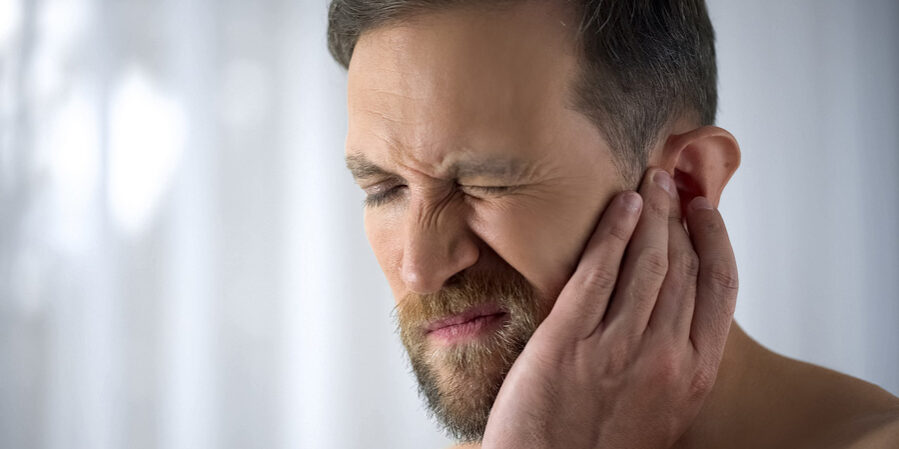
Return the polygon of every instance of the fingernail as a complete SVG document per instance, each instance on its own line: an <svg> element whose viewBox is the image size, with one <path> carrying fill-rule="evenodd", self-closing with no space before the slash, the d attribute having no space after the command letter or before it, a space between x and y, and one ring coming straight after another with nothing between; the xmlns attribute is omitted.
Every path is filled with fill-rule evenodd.
<svg viewBox="0 0 899 449"><path fill-rule="evenodd" d="M697 196L689 203L688 208L692 211L703 209L714 209L708 199L702 196Z"/></svg>
<svg viewBox="0 0 899 449"><path fill-rule="evenodd" d="M623 194L622 199L626 210L631 213L636 213L640 208L640 204L641 200L640 196L635 192L631 191Z"/></svg>
<svg viewBox="0 0 899 449"><path fill-rule="evenodd" d="M674 196L675 194L674 186L670 175L664 170L658 170L653 177L653 181L658 185L668 192L670 195Z"/></svg>

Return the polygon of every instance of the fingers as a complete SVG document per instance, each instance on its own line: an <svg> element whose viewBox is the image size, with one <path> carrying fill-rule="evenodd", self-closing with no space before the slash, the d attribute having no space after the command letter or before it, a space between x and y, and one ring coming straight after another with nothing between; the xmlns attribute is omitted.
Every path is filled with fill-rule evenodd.
<svg viewBox="0 0 899 449"><path fill-rule="evenodd" d="M690 335L690 327L693 317L696 289L696 283L699 270L699 260L693 248L684 226L679 195L676 188L671 198L668 228L668 251L669 269L661 288L655 308L652 313L648 327L663 333L664 338L687 342Z"/></svg>
<svg viewBox="0 0 899 449"><path fill-rule="evenodd" d="M575 272L563 289L544 325L572 333L578 338L584 338L592 333L602 320L610 297L618 279L619 268L626 246L632 235L642 208L642 199L636 192L630 191L618 195L606 209L587 245Z"/></svg>
<svg viewBox="0 0 899 449"><path fill-rule="evenodd" d="M691 240L700 260L695 309L690 334L694 346L701 356L719 359L724 347L734 311L738 286L737 270L734 255L722 217L704 197L695 197L688 206L687 220Z"/></svg>
<svg viewBox="0 0 899 449"><path fill-rule="evenodd" d="M627 251L620 279L620 283L604 320L609 331L628 336L641 335L645 329L668 269L668 234L669 212L674 184L669 174L663 170L650 170L644 178L640 191L645 203L643 211Z"/></svg>

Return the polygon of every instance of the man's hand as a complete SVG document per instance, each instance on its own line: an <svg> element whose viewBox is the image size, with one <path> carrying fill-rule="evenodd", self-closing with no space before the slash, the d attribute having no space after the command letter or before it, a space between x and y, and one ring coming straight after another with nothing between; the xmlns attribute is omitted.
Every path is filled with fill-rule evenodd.
<svg viewBox="0 0 899 449"><path fill-rule="evenodd" d="M680 201L670 175L661 170L649 170L638 194L626 191L614 199L599 222L572 277L562 291L547 319L541 324L507 375L492 409L482 445L483 449L562 448L569 449L668 448L686 431L698 413L715 380L732 319L737 293L737 270L732 250L721 215L703 197L694 198L687 208L688 235L682 224Z"/></svg>

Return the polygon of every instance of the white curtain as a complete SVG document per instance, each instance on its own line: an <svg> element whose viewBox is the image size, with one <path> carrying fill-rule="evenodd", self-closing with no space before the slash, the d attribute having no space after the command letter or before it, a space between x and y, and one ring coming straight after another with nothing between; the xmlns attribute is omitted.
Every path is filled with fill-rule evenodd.
<svg viewBox="0 0 899 449"><path fill-rule="evenodd" d="M157 0L0 0L0 448L438 448L448 445L422 410L389 315L393 301L362 233L360 195L342 164L345 123L345 75L325 51L326 1ZM743 146L743 166L726 191L722 207L738 257L742 284L736 319L762 343L778 351L855 375L899 394L899 31L899 4L891 0L858 2L709 0L718 36L721 107L719 124L733 132Z"/></svg>

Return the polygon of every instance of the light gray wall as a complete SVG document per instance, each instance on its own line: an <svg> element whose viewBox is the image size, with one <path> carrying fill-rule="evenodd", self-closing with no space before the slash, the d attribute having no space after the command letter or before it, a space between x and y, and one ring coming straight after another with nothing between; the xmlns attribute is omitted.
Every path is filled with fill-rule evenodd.
<svg viewBox="0 0 899 449"><path fill-rule="evenodd" d="M717 30L720 77L720 125L737 136L743 151L743 164L725 194L722 210L729 225L742 277L736 317L749 333L774 350L866 379L899 394L899 186L899 28L899 2L884 0L859 2L819 1L762 2L710 1L710 13Z"/></svg>

